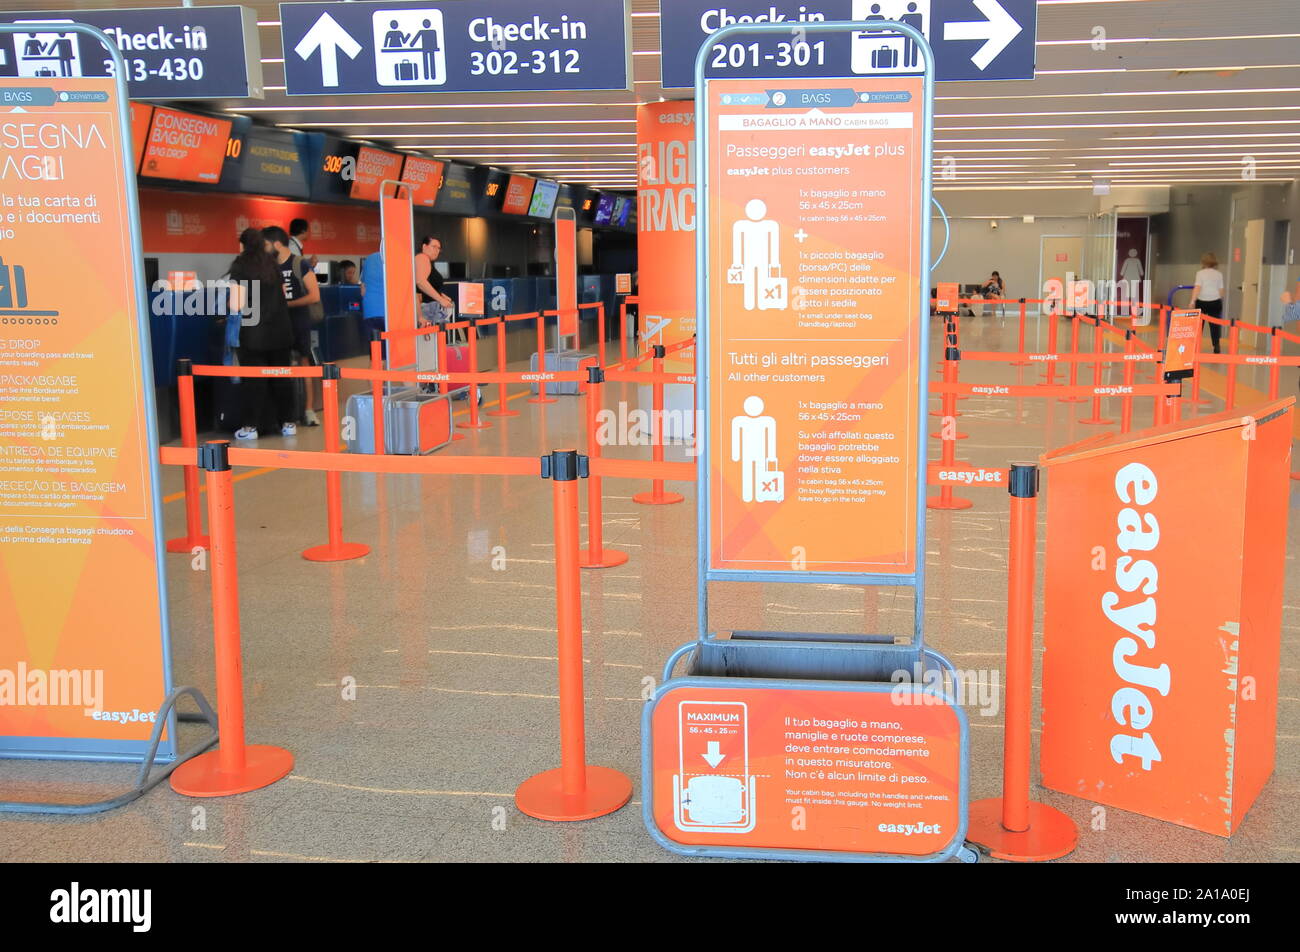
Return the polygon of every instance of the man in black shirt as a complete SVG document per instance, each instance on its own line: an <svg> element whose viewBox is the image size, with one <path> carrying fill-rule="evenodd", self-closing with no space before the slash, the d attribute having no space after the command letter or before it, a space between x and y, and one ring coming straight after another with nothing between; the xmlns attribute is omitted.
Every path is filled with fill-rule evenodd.
<svg viewBox="0 0 1300 952"><path fill-rule="evenodd" d="M290 238L282 228L271 226L262 231L281 275L285 298L292 318L294 334L294 349L302 366L313 366L314 352L312 345L312 333L318 320L323 317L319 286L315 274L307 260L291 251ZM307 378L305 382L307 399L304 420L310 427L320 425L315 410L317 389L312 378Z"/></svg>

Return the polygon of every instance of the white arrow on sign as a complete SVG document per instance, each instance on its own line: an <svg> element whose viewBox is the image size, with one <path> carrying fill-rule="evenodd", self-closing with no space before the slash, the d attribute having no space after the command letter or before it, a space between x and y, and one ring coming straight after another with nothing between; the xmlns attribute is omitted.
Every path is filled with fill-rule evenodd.
<svg viewBox="0 0 1300 952"><path fill-rule="evenodd" d="M725 759L726 755L720 752L720 742L716 741L710 741L707 745L707 752L701 755L709 763L710 767L715 768Z"/></svg>
<svg viewBox="0 0 1300 952"><path fill-rule="evenodd" d="M997 0L973 0L975 7L986 17L986 21L950 22L945 25L944 40L986 40L984 44L970 59L981 71L985 70L1024 29Z"/></svg>
<svg viewBox="0 0 1300 952"><path fill-rule="evenodd" d="M339 87L337 54L341 51L350 59L355 59L363 47L328 13L323 13L295 47L295 53L305 61L319 49L320 55L323 85L329 87Z"/></svg>

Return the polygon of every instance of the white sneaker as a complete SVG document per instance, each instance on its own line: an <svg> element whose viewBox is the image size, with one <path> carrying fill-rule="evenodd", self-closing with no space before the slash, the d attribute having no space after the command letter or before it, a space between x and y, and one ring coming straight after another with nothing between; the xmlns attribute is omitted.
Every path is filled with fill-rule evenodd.
<svg viewBox="0 0 1300 952"><path fill-rule="evenodd" d="M306 425L314 427L321 425L315 410L310 408L305 411L304 417Z"/></svg>
<svg viewBox="0 0 1300 952"><path fill-rule="evenodd" d="M237 430L234 436L238 440L258 440L258 429L246 426Z"/></svg>
<svg viewBox="0 0 1300 952"><path fill-rule="evenodd" d="M296 436L297 430L297 426L292 422L285 422L282 426L281 432L282 436L289 437Z"/></svg>

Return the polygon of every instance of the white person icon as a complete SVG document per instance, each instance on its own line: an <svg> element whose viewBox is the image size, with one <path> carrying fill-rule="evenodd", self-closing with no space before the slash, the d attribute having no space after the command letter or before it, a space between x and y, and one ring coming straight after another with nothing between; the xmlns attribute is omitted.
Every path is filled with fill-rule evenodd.
<svg viewBox="0 0 1300 952"><path fill-rule="evenodd" d="M765 404L759 396L751 395L744 400L744 413L733 418L731 425L731 458L733 462L740 462L742 467L742 498L744 502L781 502L784 497L784 473L779 471L776 453L776 422L773 417L764 415Z"/></svg>
<svg viewBox="0 0 1300 952"><path fill-rule="evenodd" d="M732 233L732 263L727 274L728 284L743 285L744 308L748 310L783 309L787 307L787 281L780 273L780 236L778 224L767 218L767 205L760 199L750 199L745 206L745 218L734 223Z"/></svg>

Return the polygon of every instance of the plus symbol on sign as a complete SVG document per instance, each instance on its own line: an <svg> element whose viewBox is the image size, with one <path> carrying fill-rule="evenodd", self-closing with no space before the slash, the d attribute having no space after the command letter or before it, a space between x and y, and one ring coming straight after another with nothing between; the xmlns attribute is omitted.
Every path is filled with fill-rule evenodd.
<svg viewBox="0 0 1300 952"><path fill-rule="evenodd" d="M794 237L802 244L809 236L801 227L795 234Z"/></svg>

